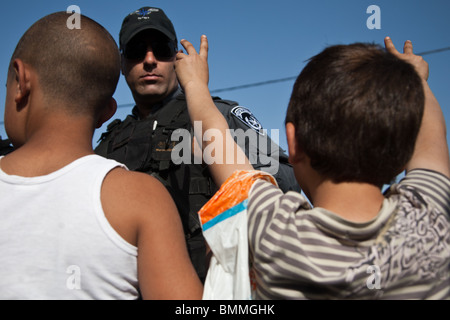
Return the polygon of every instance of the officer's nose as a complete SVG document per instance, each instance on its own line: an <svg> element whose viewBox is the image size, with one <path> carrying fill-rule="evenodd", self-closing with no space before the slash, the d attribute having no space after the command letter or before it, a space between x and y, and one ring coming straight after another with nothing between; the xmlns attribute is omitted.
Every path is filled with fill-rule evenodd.
<svg viewBox="0 0 450 320"><path fill-rule="evenodd" d="M145 64L152 65L156 64L157 60L155 56L151 47L152 46L148 46L147 49L146 54L144 58L144 62Z"/></svg>

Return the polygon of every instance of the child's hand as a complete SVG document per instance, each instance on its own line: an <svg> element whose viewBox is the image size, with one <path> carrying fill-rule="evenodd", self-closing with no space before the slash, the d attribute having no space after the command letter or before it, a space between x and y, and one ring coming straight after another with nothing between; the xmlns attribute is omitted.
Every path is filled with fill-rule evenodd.
<svg viewBox="0 0 450 320"><path fill-rule="evenodd" d="M203 35L201 39L200 49L198 55L193 45L188 41L184 39L180 41L187 53L187 54L180 52L176 55L176 59L175 68L179 82L183 89L186 91L186 88L190 86L207 85L209 81L209 73L207 60L208 58L208 42L207 37Z"/></svg>
<svg viewBox="0 0 450 320"><path fill-rule="evenodd" d="M414 66L417 72L422 79L428 80L429 72L429 67L427 62L420 56L414 55L413 50L412 42L409 40L406 41L403 48L404 54L400 53L395 47L390 37L386 37L384 41L387 51L399 58L404 60L408 62Z"/></svg>

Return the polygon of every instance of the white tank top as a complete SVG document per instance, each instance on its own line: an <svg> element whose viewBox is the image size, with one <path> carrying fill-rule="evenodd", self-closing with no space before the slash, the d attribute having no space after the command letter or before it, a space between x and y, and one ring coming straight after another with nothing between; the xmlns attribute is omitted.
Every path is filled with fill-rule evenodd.
<svg viewBox="0 0 450 320"><path fill-rule="evenodd" d="M111 226L105 216L101 205L100 194L103 181L108 172L122 164L96 155L90 155L79 159L58 171L45 176L28 178L5 174L0 168L0 300L25 299L45 300L50 299L101 299L135 299L139 297L137 274L137 248L124 240Z"/></svg>

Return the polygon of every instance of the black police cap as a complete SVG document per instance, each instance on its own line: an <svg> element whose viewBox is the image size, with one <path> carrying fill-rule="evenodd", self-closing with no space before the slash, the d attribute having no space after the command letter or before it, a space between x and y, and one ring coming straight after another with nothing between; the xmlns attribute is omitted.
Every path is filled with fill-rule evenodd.
<svg viewBox="0 0 450 320"><path fill-rule="evenodd" d="M124 49L127 43L135 36L142 31L150 29L156 30L162 33L172 41L177 42L176 32L170 19L166 15L162 9L151 7L144 7L133 12L126 17L123 22L120 33L120 48Z"/></svg>

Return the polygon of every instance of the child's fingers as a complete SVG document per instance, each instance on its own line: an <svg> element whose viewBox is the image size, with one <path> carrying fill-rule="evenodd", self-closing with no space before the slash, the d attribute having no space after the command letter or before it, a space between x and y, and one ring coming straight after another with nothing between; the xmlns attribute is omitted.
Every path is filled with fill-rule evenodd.
<svg viewBox="0 0 450 320"><path fill-rule="evenodd" d="M209 48L208 41L207 37L204 34L201 38L200 48L199 53L199 55L203 57L207 60L208 56L208 52Z"/></svg>
<svg viewBox="0 0 450 320"><path fill-rule="evenodd" d="M405 54L413 54L413 46L411 41L409 40L407 40L404 45L404 48L403 49Z"/></svg>
<svg viewBox="0 0 450 320"><path fill-rule="evenodd" d="M193 45L188 41L184 39L183 38L180 42L185 49L188 55L192 54L196 54L197 53Z"/></svg>
<svg viewBox="0 0 450 320"><path fill-rule="evenodd" d="M387 37L384 39L385 47L389 53L390 52L392 54L396 55L396 56L400 54L396 48L395 47L391 38L389 37Z"/></svg>

